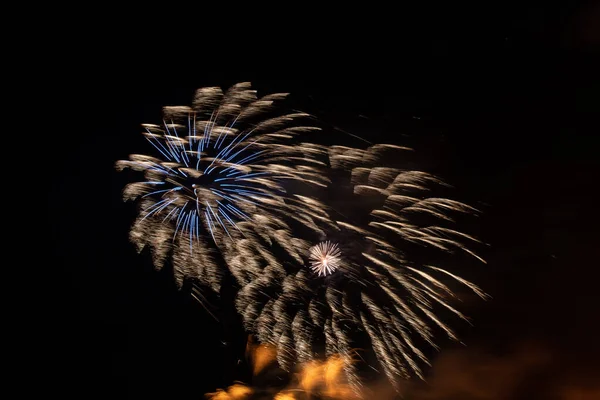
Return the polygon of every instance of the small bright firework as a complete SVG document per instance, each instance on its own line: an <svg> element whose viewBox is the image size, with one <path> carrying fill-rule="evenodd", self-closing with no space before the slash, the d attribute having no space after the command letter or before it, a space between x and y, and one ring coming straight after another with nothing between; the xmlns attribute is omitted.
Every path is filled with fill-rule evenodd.
<svg viewBox="0 0 600 400"><path fill-rule="evenodd" d="M332 273L339 268L341 261L341 252L338 245L329 241L326 241L313 246L310 250L311 269L320 276L325 276Z"/></svg>

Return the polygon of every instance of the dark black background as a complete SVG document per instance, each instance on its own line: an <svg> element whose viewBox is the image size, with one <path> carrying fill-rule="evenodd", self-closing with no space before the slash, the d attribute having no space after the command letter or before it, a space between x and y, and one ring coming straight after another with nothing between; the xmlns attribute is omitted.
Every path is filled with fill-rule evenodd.
<svg viewBox="0 0 600 400"><path fill-rule="evenodd" d="M136 254L127 232L135 214L131 205L120 202L124 179L113 170L114 161L145 149L139 124L159 120L162 106L188 104L197 86L227 86L240 81L251 81L260 93L290 91L296 104L341 128L372 140L414 145L432 169L457 187L471 203L485 210L476 232L491 245L477 282L493 296L493 300L470 308L475 327L459 330L465 343L501 357L517 344L532 340L552 355L551 365L529 380L523 379L513 398L549 398L554 376L575 374L587 385L598 372L598 238L597 230L599 167L598 7L583 3L540 6L494 2L481 6L425 4L397 9L356 4L355 9L324 10L292 2L255 17L244 10L177 10L162 14L160 9L124 16L115 10L75 20L50 42L61 67L47 76L55 97L38 92L57 108L47 136L56 151L46 153L53 168L48 204L52 272L59 282L52 290L50 337L54 383L60 392L80 398L198 398L245 375L236 366L236 342L244 344L244 336L223 329L202 307L176 289L167 272L155 272L149 260ZM441 341L443 348L461 347Z"/></svg>

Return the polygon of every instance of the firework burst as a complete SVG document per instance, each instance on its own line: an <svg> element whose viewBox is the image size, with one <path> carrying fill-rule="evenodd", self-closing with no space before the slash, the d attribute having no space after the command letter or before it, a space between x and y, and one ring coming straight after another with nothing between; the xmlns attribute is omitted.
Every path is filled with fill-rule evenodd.
<svg viewBox="0 0 600 400"><path fill-rule="evenodd" d="M144 181L129 184L124 191L124 198L138 200L140 213L131 230L130 237L140 251L147 246L151 248L155 265L160 268L170 255L179 285L185 277L196 278L208 284L214 289L218 288L222 273L214 258L231 248L231 240L246 240L256 235L268 239L272 237L286 246L283 242L292 236L285 220L295 219L305 226L316 228L314 218L326 219L316 203L304 196L294 196L294 189L299 186L325 186L327 181L319 170L325 163L318 158L326 158L326 150L320 146L301 142L300 137L320 129L299 123L309 115L301 113L272 114L274 102L283 99L287 94L273 94L258 98L247 82L232 86L225 94L220 88L213 87L198 89L192 106L176 106L164 107L162 124L143 124L144 136L151 146L155 156L132 154L129 159L116 162L117 169L131 168L144 174Z"/></svg>
<svg viewBox="0 0 600 400"><path fill-rule="evenodd" d="M308 250L312 271L306 268L307 261L287 257L292 251L279 254L274 260L267 260L258 252L252 252L254 262L260 266L255 273L247 274L237 298L237 305L248 329L256 333L260 341L277 347L278 363L288 371L297 363L339 354L349 361L357 348L366 349L365 360L387 376L390 382L397 388L401 379L413 376L423 377L421 365L429 363L420 342L437 348L434 340L437 332L443 332L454 340L459 339L441 316L446 313L467 319L453 304L458 283L482 297L486 296L477 286L451 272L442 265L451 257L462 261L460 253L479 262L484 261L470 248L478 242L470 236L451 228L454 217L463 214L475 214L476 210L460 202L434 195L436 188L446 187L439 179L424 172L388 166L408 149L391 145L375 145L363 150L337 146L329 148L329 159L332 182L328 198L337 215L334 228L323 229L319 234L290 241L298 253ZM363 380L354 363L346 362L344 368L351 384L359 391Z"/></svg>
<svg viewBox="0 0 600 400"><path fill-rule="evenodd" d="M311 269L320 276L325 276L334 272L339 266L342 261L341 258L341 252L338 247L338 245L329 241L326 241L310 248L310 257Z"/></svg>
<svg viewBox="0 0 600 400"><path fill-rule="evenodd" d="M139 250L150 247L157 268L170 259L178 283L189 277L218 291L225 271L231 273L238 286L235 302L247 331L255 334L259 341L276 347L279 366L290 372L296 364L338 355L344 360L352 360L357 348L365 349L364 361L386 375L397 388L401 379L415 375L423 378L421 367L428 360L420 345L425 343L435 347L435 333L443 332L453 339L458 339L441 314L446 313L467 319L453 304L457 287L462 285L482 297L486 296L478 287L445 267L448 258L462 261L461 254L483 261L471 248L479 242L454 227L456 215L477 213L474 208L435 193L446 185L430 174L402 166L403 155L411 149L382 143L363 149L340 146L325 147L302 139L319 128L301 122L309 116L303 113L271 115L274 101L284 98L281 93L258 98L248 83L236 85L224 93L218 88L198 89L192 107L165 107L162 124L145 126L144 134L156 155L131 155L129 160L117 161L117 169L130 168L142 173L145 180L127 185L123 197L137 200L140 213L129 234ZM362 379L355 362L344 361L343 369L350 383L359 393Z"/></svg>

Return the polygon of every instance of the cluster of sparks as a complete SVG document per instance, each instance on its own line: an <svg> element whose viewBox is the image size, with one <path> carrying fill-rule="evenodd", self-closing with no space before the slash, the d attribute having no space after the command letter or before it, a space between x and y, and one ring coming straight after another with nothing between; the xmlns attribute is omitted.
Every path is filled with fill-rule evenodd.
<svg viewBox="0 0 600 400"><path fill-rule="evenodd" d="M433 188L444 184L427 173L393 165L408 148L379 143L365 149L318 145L304 139L320 129L296 123L307 114L295 113L260 119L282 95L278 94L258 98L247 83L235 85L224 94L219 88L198 89L193 107L165 107L163 125L145 125L145 136L163 159L137 154L116 164L119 169L127 167L144 173L145 181L127 185L124 198L139 200L140 213L129 235L140 251L149 246L158 268L168 259L173 265L177 282L191 278L217 291L226 272L231 273L239 287L235 302L246 328L262 342L277 348L277 361L284 370L291 371L295 365L338 355L348 382L358 394L362 383L355 363L349 361L358 336L366 339L380 369L396 387L400 379L416 375L422 377L420 363L428 360L415 341L414 336L434 346L435 326L457 340L451 328L435 315L438 306L464 319L467 318L448 301L455 296L450 281L458 282L482 297L486 296L476 285L422 258L420 252L448 254L460 252L482 261L465 243L478 243L475 239L450 227L454 214L475 213L473 208L454 200L430 195ZM343 213L329 203L343 204Z"/></svg>
<svg viewBox="0 0 600 400"><path fill-rule="evenodd" d="M319 276L324 276L333 273L339 266L342 261L341 258L341 252L336 244L329 241L325 241L310 248L310 257L311 269Z"/></svg>

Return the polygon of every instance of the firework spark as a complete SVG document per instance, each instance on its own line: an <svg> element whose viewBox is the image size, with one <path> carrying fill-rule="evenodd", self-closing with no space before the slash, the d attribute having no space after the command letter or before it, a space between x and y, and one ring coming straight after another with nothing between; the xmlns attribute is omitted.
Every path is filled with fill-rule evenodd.
<svg viewBox="0 0 600 400"><path fill-rule="evenodd" d="M328 240L310 248L311 269L320 276L331 274L338 268L341 262L341 252L336 244L332 243Z"/></svg>

